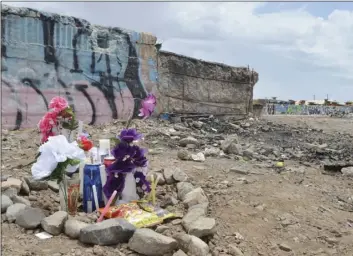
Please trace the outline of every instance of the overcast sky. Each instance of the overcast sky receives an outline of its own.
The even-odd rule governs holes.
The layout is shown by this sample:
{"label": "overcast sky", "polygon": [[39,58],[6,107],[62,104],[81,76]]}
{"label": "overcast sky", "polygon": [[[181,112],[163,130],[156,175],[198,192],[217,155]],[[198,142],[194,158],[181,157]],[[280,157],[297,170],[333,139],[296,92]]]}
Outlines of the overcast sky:
{"label": "overcast sky", "polygon": [[156,35],[163,44],[162,49],[210,61],[222,62],[234,66],[245,66],[249,65],[259,73],[260,78],[255,87],[254,98],[262,98],[276,96],[282,99],[312,99],[314,94],[319,99],[324,99],[328,93],[330,99],[342,101],[353,100],[353,3],[325,2],[298,3],[232,2],[223,3],[219,2],[152,2],[148,3],[134,2],[9,2],[5,3],[14,6],[21,6],[83,18],[94,24],[122,27],[142,32],[150,32]]}

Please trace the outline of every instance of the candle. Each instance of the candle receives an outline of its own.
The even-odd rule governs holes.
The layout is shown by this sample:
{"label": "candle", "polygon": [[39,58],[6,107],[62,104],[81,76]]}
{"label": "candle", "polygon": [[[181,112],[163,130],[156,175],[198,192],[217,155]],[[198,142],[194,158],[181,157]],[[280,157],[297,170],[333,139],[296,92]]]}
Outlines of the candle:
{"label": "candle", "polygon": [[103,139],[99,140],[99,146],[101,151],[109,151],[110,147],[110,140],[108,139]]}
{"label": "candle", "polygon": [[80,192],[81,196],[83,196],[84,180],[84,167],[86,163],[86,159],[85,161],[81,161],[80,163],[79,170],[80,186]]}
{"label": "candle", "polygon": [[96,209],[98,212],[99,206],[98,199],[96,187],[94,184],[92,187],[94,199]]}
{"label": "candle", "polygon": [[[105,165],[101,165],[100,168],[100,175],[102,186],[104,186],[106,184],[107,178],[106,170]],[[107,203],[107,199],[104,193],[103,192],[103,197],[104,203]]]}
{"label": "candle", "polygon": [[113,194],[112,194],[107,203],[104,209],[103,210],[103,211],[97,221],[97,222],[101,222],[108,211],[109,208],[117,193],[117,192],[118,191],[114,190]]}
{"label": "candle", "polygon": [[78,123],[78,135],[81,135],[83,131],[83,121],[80,120]]}

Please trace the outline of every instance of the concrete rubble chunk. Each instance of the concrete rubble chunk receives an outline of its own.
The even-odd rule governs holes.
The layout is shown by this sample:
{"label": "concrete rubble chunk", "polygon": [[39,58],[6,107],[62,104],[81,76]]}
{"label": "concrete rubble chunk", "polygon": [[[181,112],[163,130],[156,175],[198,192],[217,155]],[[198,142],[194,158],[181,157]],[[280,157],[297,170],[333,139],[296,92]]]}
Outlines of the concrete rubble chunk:
{"label": "concrete rubble chunk", "polygon": [[207,197],[202,188],[201,189],[200,187],[193,190],[186,194],[184,200],[183,199],[184,206],[188,208],[195,205],[203,203],[207,203],[209,202]]}
{"label": "concrete rubble chunk", "polygon": [[204,162],[205,160],[205,155],[201,152],[200,152],[196,154],[192,154],[191,157],[193,161],[198,162]]}
{"label": "concrete rubble chunk", "polygon": [[24,210],[27,206],[23,204],[16,203],[14,204],[9,206],[6,211],[6,217],[8,222],[11,223],[15,221],[19,213]]}
{"label": "concrete rubble chunk", "polygon": [[191,183],[187,182],[179,182],[178,184],[177,182],[178,198],[183,201],[185,198],[186,194],[187,194],[193,190],[194,188],[194,187]]}
{"label": "concrete rubble chunk", "polygon": [[237,135],[235,134],[228,136],[221,144],[221,148],[225,153],[232,154],[238,154],[239,148],[240,150],[242,149],[238,147],[241,146],[237,144],[239,144],[239,140]]}
{"label": "concrete rubble chunk", "polygon": [[46,181],[34,180],[33,178],[29,177],[25,177],[25,181],[26,181],[30,189],[33,190],[38,191],[43,190],[47,190],[48,188],[48,181]]}
{"label": "concrete rubble chunk", "polygon": [[76,239],[79,237],[81,229],[82,229],[90,225],[90,224],[73,219],[70,219],[66,221],[64,225],[64,232],[67,236],[71,238]]}
{"label": "concrete rubble chunk", "polygon": [[184,146],[184,147],[188,145],[188,144],[197,145],[199,144],[198,140],[190,136],[189,136],[185,138],[184,138],[179,141],[180,146]]}
{"label": "concrete rubble chunk", "polygon": [[64,211],[59,211],[45,218],[41,221],[41,225],[43,229],[47,232],[52,235],[58,235],[62,233],[64,226],[65,223],[68,217],[68,213]]}
{"label": "concrete rubble chunk", "polygon": [[349,177],[353,177],[353,165],[352,167],[348,167],[342,168],[341,172],[342,172],[343,175]]}
{"label": "concrete rubble chunk", "polygon": [[27,207],[27,208],[20,212],[17,216],[16,220],[16,224],[26,229],[34,229],[38,227],[41,223],[41,222],[45,217],[45,215],[41,209],[37,208],[35,208]]}
{"label": "concrete rubble chunk", "polygon": [[103,222],[93,224],[81,229],[79,238],[80,242],[88,244],[103,245],[115,245],[121,243],[126,243],[131,238],[134,233],[136,229],[134,226],[124,219],[118,218],[113,218],[115,219],[110,219],[102,221]]}
{"label": "concrete rubble chunk", "polygon": [[176,168],[173,173],[173,177],[175,181],[176,180],[178,182],[184,182],[188,180],[188,177],[186,173],[179,168]]}
{"label": "concrete rubble chunk", "polygon": [[1,213],[2,213],[6,212],[7,208],[12,205],[13,205],[13,201],[10,199],[11,198],[5,195],[1,195]]}
{"label": "concrete rubble chunk", "polygon": [[179,250],[172,255],[174,256],[189,256],[181,250]]}
{"label": "concrete rubble chunk", "polygon": [[216,222],[214,218],[202,217],[200,217],[191,223],[187,226],[185,228],[188,233],[188,234],[193,235],[200,238],[211,235],[215,234],[216,230]]}
{"label": "concrete rubble chunk", "polygon": [[144,228],[136,230],[136,231],[128,243],[128,247],[132,250],[141,254],[149,256],[162,256],[168,253],[170,253],[177,249],[177,242],[175,239],[165,236],[154,231],[150,229]]}
{"label": "concrete rubble chunk", "polygon": [[207,244],[199,238],[191,235],[179,233],[174,236],[174,239],[176,239],[178,243],[180,249],[182,250],[189,255],[198,256],[208,256],[210,250]]}
{"label": "concrete rubble chunk", "polygon": [[14,188],[18,191],[20,191],[22,185],[22,181],[18,179],[10,177],[7,180],[2,182],[1,185],[1,191],[7,190],[9,188]]}
{"label": "concrete rubble chunk", "polygon": [[194,222],[201,217],[203,217],[207,214],[206,213],[204,209],[200,207],[199,208],[195,207],[197,208],[190,208],[186,214],[184,216],[182,220],[182,224],[186,230],[191,226],[193,222]]}

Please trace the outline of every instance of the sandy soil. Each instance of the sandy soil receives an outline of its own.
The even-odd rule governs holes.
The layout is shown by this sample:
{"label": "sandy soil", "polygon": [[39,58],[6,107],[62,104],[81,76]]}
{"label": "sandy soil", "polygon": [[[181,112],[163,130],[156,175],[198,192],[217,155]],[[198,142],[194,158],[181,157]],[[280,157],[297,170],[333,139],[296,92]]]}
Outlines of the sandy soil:
{"label": "sandy soil", "polygon": [[[263,255],[273,256],[292,255],[322,255],[353,256],[353,211],[353,180],[339,175],[323,175],[319,166],[308,167],[292,161],[286,161],[286,167],[293,171],[280,173],[260,163],[244,162],[240,163],[230,159],[208,157],[204,163],[189,162],[178,160],[176,156],[177,149],[165,150],[162,154],[150,156],[151,170],[157,170],[172,165],[179,167],[187,173],[195,183],[201,185],[209,197],[210,201],[210,216],[216,218],[218,224],[216,236],[208,241],[213,255],[232,255],[229,249],[229,244],[234,244],[243,251],[244,255],[250,256]],[[10,256],[39,255],[127,255],[120,252],[119,248],[111,247],[92,247],[83,245],[62,235],[46,240],[41,240],[35,237],[32,232],[25,232],[14,224],[2,223],[2,255]],[[265,117],[274,122],[286,123],[295,126],[319,129],[323,129],[327,132],[348,132],[353,134],[353,120],[325,118],[295,117]],[[13,139],[13,143],[22,157],[10,160],[9,149],[3,148],[2,175],[9,174],[20,177],[28,174],[29,169],[14,168],[18,163],[31,161],[29,156],[36,148],[26,149],[26,145],[38,135],[32,131],[22,131]],[[241,166],[242,169],[250,171],[250,175],[243,175],[228,171],[233,166]],[[136,255],[132,251],[130,255]]]}

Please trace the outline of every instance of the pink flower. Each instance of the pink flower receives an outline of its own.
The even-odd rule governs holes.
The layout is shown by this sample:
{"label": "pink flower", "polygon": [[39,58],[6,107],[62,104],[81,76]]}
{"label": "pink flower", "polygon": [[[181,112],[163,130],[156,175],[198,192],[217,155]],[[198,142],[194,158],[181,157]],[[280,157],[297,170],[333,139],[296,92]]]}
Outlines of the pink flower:
{"label": "pink flower", "polygon": [[49,106],[50,109],[54,109],[54,112],[59,113],[66,109],[69,106],[67,101],[63,97],[57,96],[51,99]]}
{"label": "pink flower", "polygon": [[145,119],[152,115],[156,106],[156,98],[153,94],[149,94],[144,100],[142,100],[140,112],[139,116],[143,117],[143,119]]}
{"label": "pink flower", "polygon": [[53,127],[55,127],[57,122],[57,114],[58,113],[49,111],[44,116],[39,122],[38,127],[39,125],[39,129],[42,135],[42,142],[45,142],[48,138],[49,136],[53,136],[53,132],[52,131]]}

